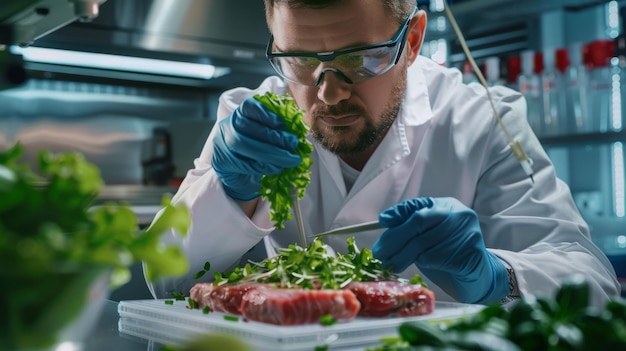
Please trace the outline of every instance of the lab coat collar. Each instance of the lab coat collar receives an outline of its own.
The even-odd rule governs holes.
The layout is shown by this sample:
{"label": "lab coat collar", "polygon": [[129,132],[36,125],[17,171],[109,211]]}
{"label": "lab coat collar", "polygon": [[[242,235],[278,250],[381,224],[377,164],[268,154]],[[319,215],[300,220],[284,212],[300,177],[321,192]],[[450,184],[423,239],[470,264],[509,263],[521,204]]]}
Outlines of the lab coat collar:
{"label": "lab coat collar", "polygon": [[406,126],[416,126],[424,124],[433,117],[433,113],[431,107],[428,86],[428,82],[424,73],[424,68],[435,63],[420,55],[408,69],[407,80],[407,86],[405,95],[399,115],[399,119],[403,119]]}

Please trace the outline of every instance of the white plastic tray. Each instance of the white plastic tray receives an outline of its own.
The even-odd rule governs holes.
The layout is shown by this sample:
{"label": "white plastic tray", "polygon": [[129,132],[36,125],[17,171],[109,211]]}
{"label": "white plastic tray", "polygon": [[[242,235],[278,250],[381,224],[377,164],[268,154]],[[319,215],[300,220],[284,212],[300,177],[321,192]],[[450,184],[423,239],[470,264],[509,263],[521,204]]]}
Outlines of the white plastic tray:
{"label": "white plastic tray", "polygon": [[481,310],[485,306],[443,302],[437,302],[433,313],[425,316],[399,318],[367,318],[359,317],[349,322],[344,322],[329,326],[316,324],[297,326],[279,326],[251,321],[244,321],[241,317],[237,321],[225,320],[224,314],[216,312],[205,314],[200,310],[187,308],[187,301],[174,301],[173,305],[165,304],[164,300],[131,300],[119,302],[118,309],[120,319],[118,325],[120,332],[174,346],[181,346],[184,342],[197,335],[210,333],[231,335],[244,340],[258,350],[311,350],[317,346],[330,345],[332,349],[362,349],[366,346],[379,345],[381,337],[397,336],[397,328],[402,322],[421,320],[433,322],[447,322],[468,316]]}

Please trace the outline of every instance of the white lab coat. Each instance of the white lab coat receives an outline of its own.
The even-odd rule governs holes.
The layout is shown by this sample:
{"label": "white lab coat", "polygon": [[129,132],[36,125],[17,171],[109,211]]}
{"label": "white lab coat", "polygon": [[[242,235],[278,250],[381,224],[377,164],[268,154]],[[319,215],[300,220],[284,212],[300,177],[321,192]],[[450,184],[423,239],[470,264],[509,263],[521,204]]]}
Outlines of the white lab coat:
{"label": "white lab coat", "polygon": [[[312,234],[341,226],[375,220],[381,211],[401,201],[419,196],[454,197],[477,212],[487,247],[514,269],[521,292],[552,295],[562,279],[577,271],[590,279],[594,304],[603,305],[609,296],[618,295],[620,287],[611,264],[590,239],[589,230],[576,208],[567,185],[556,177],[554,168],[526,121],[526,104],[522,95],[504,87],[490,89],[498,111],[511,135],[520,141],[534,162],[534,185],[511,152],[508,141],[496,121],[482,85],[463,85],[460,71],[442,67],[420,56],[409,69],[406,95],[397,119],[349,192],[345,188],[338,158],[314,143],[311,182],[301,203],[306,233]],[[152,287],[155,297],[166,297],[169,290],[187,292],[196,281],[192,276],[209,260],[212,271],[225,271],[234,267],[247,252],[264,240],[268,256],[275,254],[274,248],[298,242],[295,221],[287,222],[284,230],[275,230],[269,219],[268,204],[263,201],[250,220],[225,192],[211,165],[212,142],[218,128],[214,128],[192,170],[189,171],[173,201],[186,204],[191,209],[192,223],[188,236],[183,239],[175,233],[168,233],[167,242],[179,242],[191,262],[188,277],[159,281]],[[286,92],[286,85],[277,77],[269,77],[255,90],[239,88],[225,92],[220,99],[217,120],[225,118],[247,97],[269,90],[281,94]],[[356,236],[357,246],[370,247],[382,231],[376,230]],[[325,242],[341,253],[346,247],[346,237],[330,237]],[[424,277],[438,300],[452,300],[448,295]],[[402,276],[410,277],[419,272],[413,265]]]}

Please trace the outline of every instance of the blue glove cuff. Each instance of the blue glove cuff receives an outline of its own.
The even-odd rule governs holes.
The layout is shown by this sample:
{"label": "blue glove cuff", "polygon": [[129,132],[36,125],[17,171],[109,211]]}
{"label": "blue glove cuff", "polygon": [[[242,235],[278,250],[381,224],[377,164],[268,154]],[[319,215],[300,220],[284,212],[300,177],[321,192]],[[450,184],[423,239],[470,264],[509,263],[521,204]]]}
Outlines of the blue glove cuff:
{"label": "blue glove cuff", "polygon": [[491,270],[492,282],[486,294],[476,302],[478,303],[487,305],[498,302],[499,302],[509,294],[509,288],[508,275],[506,267],[499,257],[487,250],[486,252],[489,262],[489,267]]}

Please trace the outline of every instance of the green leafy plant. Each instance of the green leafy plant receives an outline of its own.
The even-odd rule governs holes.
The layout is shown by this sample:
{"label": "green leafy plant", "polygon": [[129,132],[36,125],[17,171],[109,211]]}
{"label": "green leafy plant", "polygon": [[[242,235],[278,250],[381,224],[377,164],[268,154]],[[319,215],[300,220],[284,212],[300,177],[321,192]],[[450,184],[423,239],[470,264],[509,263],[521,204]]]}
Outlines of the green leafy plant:
{"label": "green leafy plant", "polygon": [[163,247],[160,243],[160,236],[166,229],[173,228],[184,235],[189,227],[189,213],[187,207],[171,205],[169,196],[163,196],[162,212],[149,228],[140,231],[135,213],[127,205],[108,203],[96,208],[93,204],[103,184],[98,168],[85,160],[80,153],[69,152],[56,154],[46,151],[39,151],[36,167],[20,161],[24,148],[18,143],[0,155],[0,286],[0,326],[0,349],[20,349],[46,346],[55,342],[56,333],[80,313],[87,300],[85,293],[91,284],[104,274],[108,277],[113,288],[130,280],[129,265],[143,261],[146,265],[146,277],[151,280],[169,276],[184,275],[188,269],[187,259],[178,247]]}
{"label": "green leafy plant", "polygon": [[283,95],[268,92],[263,95],[258,94],[253,96],[271,111],[283,118],[286,124],[286,129],[298,137],[299,143],[294,152],[302,158],[302,162],[298,166],[286,169],[275,175],[266,175],[262,177],[260,195],[270,203],[270,219],[274,221],[277,228],[284,228],[284,222],[292,218],[291,209],[293,205],[290,195],[290,191],[293,187],[298,189],[297,199],[301,199],[304,195],[306,187],[310,181],[310,173],[309,169],[312,164],[311,153],[314,147],[306,138],[309,128],[303,120],[304,112],[297,107],[292,97],[287,94]]}
{"label": "green leafy plant", "polygon": [[454,322],[434,324],[422,321],[404,323],[398,328],[399,336],[381,340],[382,345],[368,351],[449,350],[496,350],[500,351],[571,350],[589,351],[596,350],[626,350],[626,301],[615,297],[602,308],[594,308],[589,305],[589,285],[582,275],[574,275],[564,282],[553,297],[526,295],[508,310],[498,304],[488,306],[476,314]]}

